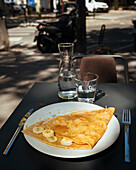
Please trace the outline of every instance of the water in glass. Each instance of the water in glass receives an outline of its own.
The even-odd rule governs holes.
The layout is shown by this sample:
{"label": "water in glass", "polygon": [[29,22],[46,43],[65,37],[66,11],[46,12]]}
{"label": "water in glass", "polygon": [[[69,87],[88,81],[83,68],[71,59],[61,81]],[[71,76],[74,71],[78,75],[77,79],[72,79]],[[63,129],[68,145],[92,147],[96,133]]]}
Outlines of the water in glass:
{"label": "water in glass", "polygon": [[77,97],[76,87],[75,85],[75,81],[74,77],[75,79],[75,74],[73,72],[69,71],[65,72],[63,72],[59,74],[58,81],[58,86],[59,90],[58,91],[58,95],[60,98],[67,99],[73,99],[73,98]]}
{"label": "water in glass", "polygon": [[88,88],[87,88],[83,85],[78,85],[77,89],[78,101],[83,102],[93,103],[95,99],[96,88],[92,86],[88,86]]}
{"label": "water in glass", "polygon": [[77,95],[78,101],[83,102],[93,103],[95,99],[96,89],[97,87],[98,75],[94,73],[88,72],[77,72],[75,77],[75,81],[76,85]]}

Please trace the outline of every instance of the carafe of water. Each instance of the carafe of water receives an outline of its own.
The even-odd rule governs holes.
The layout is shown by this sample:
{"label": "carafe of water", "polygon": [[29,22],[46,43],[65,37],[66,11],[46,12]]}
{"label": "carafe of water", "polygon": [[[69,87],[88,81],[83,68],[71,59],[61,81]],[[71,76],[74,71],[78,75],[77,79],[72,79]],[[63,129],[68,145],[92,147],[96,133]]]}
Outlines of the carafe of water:
{"label": "carafe of water", "polygon": [[58,44],[59,51],[61,59],[60,61],[59,68],[58,85],[58,96],[63,99],[73,99],[78,96],[77,95],[75,83],[75,76],[73,64],[72,59],[73,55],[74,45],[73,43],[62,43]]}

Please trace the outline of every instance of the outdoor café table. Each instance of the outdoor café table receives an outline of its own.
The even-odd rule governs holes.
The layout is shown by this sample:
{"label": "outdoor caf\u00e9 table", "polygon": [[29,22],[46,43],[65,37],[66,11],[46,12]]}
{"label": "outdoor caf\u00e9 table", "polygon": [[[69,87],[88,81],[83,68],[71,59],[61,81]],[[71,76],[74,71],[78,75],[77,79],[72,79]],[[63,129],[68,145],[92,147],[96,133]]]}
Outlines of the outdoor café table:
{"label": "outdoor caf\u00e9 table", "polygon": [[[108,148],[94,155],[89,156],[81,158],[60,158],[48,155],[40,152],[29,145],[25,139],[23,134],[20,133],[7,156],[3,155],[3,152],[8,143],[11,138],[17,127],[18,123],[22,117],[29,109],[34,108],[35,110],[41,107],[39,102],[44,102],[46,106],[50,104],[61,102],[65,102],[57,97],[57,83],[46,83],[37,82],[33,86],[29,91],[21,102],[0,130],[0,170],[27,170],[25,169],[34,170],[100,170],[118,170],[136,170],[136,84],[117,84],[119,83],[111,84],[99,84],[98,89],[104,92],[103,96],[94,103],[103,107],[108,106],[112,106],[116,108],[115,114],[120,124],[120,133],[118,139]],[[131,149],[131,163],[124,163],[124,153],[123,126],[121,122],[122,110],[125,108],[131,109],[132,119],[132,124],[130,128],[130,133],[131,141],[130,139]]]}

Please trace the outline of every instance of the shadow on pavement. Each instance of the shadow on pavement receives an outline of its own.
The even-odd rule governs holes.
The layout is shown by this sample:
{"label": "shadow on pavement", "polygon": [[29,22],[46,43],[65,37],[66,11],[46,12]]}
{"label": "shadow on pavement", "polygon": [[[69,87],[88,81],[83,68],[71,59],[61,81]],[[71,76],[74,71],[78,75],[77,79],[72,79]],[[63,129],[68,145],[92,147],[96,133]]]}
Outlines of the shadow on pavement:
{"label": "shadow on pavement", "polygon": [[[1,95],[5,95],[11,93],[16,97],[19,98],[23,98],[25,94],[32,84],[36,81],[56,81],[56,79],[58,72],[58,67],[59,61],[55,58],[59,58],[57,54],[43,54],[37,53],[35,56],[35,52],[31,52],[26,54],[27,53],[23,52],[23,48],[27,48],[27,45],[23,47],[19,48],[19,50],[12,48],[12,49],[9,54],[9,51],[1,51],[0,56],[0,66],[1,64],[0,71],[0,93]],[[29,52],[29,48],[28,46],[28,50]]]}
{"label": "shadow on pavement", "polygon": [[[101,46],[103,47],[107,47],[112,50],[110,51],[113,53],[114,53],[121,52],[119,53],[130,52],[134,52],[133,41],[134,43],[134,38],[132,30],[132,28],[117,28],[109,29],[110,28],[106,29],[104,34]],[[87,47],[91,53],[95,53],[95,51],[99,45],[100,31],[98,30],[92,30],[92,31],[87,33]],[[100,55],[101,52],[102,51],[98,51]],[[106,51],[102,52],[105,54],[106,54]],[[96,45],[96,47],[93,46]]]}
{"label": "shadow on pavement", "polygon": [[[34,82],[39,81],[47,81],[45,82],[57,81],[58,69],[59,61],[56,59],[60,56],[56,53],[41,53],[35,46],[25,45],[20,45],[20,41],[18,44],[11,46],[11,50],[7,51],[0,51],[0,96],[1,96],[0,100],[1,104],[0,119],[0,127],[12,112],[33,84]],[[102,47],[106,47],[113,50],[114,53],[122,55],[126,58],[128,62],[129,70],[130,82],[136,82],[136,60],[135,53],[133,47],[133,36],[131,27],[125,28],[119,28],[118,29],[116,25],[113,29],[107,27],[104,36],[103,40]],[[91,32],[87,32],[87,49],[89,53],[93,52],[97,50],[99,46],[98,41],[99,43],[99,38],[100,30],[96,30],[92,28]],[[15,22],[12,24],[8,23],[12,28],[19,25],[19,24],[24,22],[23,20],[19,23]],[[122,67],[120,64],[120,75],[122,75]],[[53,18],[48,18],[50,21],[55,19]],[[100,23],[98,27],[101,27]],[[102,96],[104,95],[102,92]],[[42,18],[45,19],[47,18]]]}

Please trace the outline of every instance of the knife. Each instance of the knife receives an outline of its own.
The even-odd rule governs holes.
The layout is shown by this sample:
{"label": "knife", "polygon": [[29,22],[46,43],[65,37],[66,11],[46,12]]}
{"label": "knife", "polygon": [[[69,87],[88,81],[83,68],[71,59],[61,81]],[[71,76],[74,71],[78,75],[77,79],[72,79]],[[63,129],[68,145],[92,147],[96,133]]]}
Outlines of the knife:
{"label": "knife", "polygon": [[27,119],[31,114],[33,111],[33,109],[30,109],[24,116],[21,120],[18,125],[18,127],[15,132],[13,136],[7,146],[3,153],[5,155],[7,155],[9,150],[10,150],[10,149],[16,138],[21,130]]}

